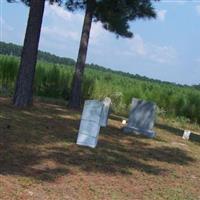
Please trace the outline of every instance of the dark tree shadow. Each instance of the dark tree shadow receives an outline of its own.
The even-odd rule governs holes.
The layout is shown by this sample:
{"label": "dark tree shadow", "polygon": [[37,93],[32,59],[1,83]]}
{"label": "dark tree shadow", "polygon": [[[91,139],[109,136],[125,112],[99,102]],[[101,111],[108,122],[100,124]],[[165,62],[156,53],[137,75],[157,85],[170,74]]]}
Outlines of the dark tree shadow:
{"label": "dark tree shadow", "polygon": [[[181,130],[181,129],[170,126],[169,125],[156,123],[156,127],[158,127],[160,129],[166,130],[168,132],[181,137],[183,136],[183,130]],[[197,143],[200,143],[200,135],[198,135],[194,133],[191,132],[189,141]]]}
{"label": "dark tree shadow", "polygon": [[116,174],[131,175],[133,170],[135,170],[154,175],[163,175],[171,173],[166,167],[158,166],[159,162],[182,165],[186,165],[196,161],[188,155],[186,151],[178,148],[168,147],[151,147],[149,140],[130,134],[125,134],[119,129],[113,126],[109,126],[101,129],[100,136],[97,148],[93,149],[76,145],[76,140],[80,121],[78,119],[79,112],[72,110],[67,110],[61,106],[42,104],[37,105],[29,109],[23,110],[18,110],[6,104],[3,107],[0,103],[0,110],[2,107],[3,118],[0,118],[0,174],[9,175],[17,175],[29,177],[42,181],[53,181],[60,176],[66,175],[72,173],[74,168],[90,173],[93,172],[113,175]]}

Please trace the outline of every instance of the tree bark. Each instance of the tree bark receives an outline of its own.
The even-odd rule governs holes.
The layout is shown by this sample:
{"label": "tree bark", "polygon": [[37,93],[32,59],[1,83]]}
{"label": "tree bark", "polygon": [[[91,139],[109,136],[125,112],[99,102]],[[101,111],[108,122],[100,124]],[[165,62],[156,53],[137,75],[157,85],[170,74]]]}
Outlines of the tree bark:
{"label": "tree bark", "polygon": [[72,108],[79,108],[81,104],[82,91],[82,87],[83,77],[86,59],[88,46],[90,33],[92,22],[94,8],[95,4],[95,0],[87,0],[87,4],[84,21],[83,25],[81,38],[78,55],[77,62],[75,67],[75,71],[73,76],[71,93],[69,102],[69,106]]}
{"label": "tree bark", "polygon": [[37,59],[38,48],[40,35],[43,16],[45,4],[45,0],[31,0],[30,4],[30,8],[28,20],[25,37],[21,57],[20,65],[16,82],[15,90],[13,98],[13,102],[14,106],[19,107],[25,107],[31,105],[32,105],[33,95],[33,84],[34,80],[35,70]]}

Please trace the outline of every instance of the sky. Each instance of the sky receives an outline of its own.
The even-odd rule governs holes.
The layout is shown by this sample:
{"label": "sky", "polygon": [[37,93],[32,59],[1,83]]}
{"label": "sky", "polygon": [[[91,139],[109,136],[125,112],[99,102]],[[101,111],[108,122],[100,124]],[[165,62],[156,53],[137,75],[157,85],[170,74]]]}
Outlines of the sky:
{"label": "sky", "polygon": [[[134,34],[134,37],[130,39],[124,38],[116,38],[116,35],[103,29],[100,22],[97,23],[93,22],[89,44],[87,58],[87,63],[92,63],[100,65],[104,67],[140,75],[159,80],[191,85],[194,84],[200,84],[200,0],[162,0],[153,4],[157,14],[157,19],[145,20],[138,20],[130,23],[131,30]],[[84,14],[83,12],[72,13],[60,7],[46,3],[39,46],[39,49],[64,57],[69,57],[76,60],[79,46]],[[6,0],[0,0],[0,40],[3,41],[23,45],[24,36],[28,17],[29,8],[21,3],[7,3]]]}

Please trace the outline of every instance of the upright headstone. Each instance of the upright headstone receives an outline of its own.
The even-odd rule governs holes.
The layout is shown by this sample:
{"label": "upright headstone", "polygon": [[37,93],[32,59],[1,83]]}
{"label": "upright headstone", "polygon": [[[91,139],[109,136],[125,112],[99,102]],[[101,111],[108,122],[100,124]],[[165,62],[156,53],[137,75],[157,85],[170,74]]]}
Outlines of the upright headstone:
{"label": "upright headstone", "polygon": [[107,97],[101,102],[103,103],[103,107],[100,120],[100,126],[105,127],[107,126],[108,120],[109,111],[111,103],[111,99],[108,97]]}
{"label": "upright headstone", "polygon": [[88,100],[86,101],[85,102],[83,112],[82,114],[80,126],[77,140],[77,144],[87,146],[94,148],[96,147],[99,133],[100,127],[100,121],[103,107],[103,103],[101,101],[95,100]]}
{"label": "upright headstone", "polygon": [[152,138],[155,136],[155,132],[152,129],[154,125],[156,109],[156,105],[155,103],[137,99],[135,98],[132,99],[131,109],[129,115],[128,123],[126,127],[124,127],[123,131],[126,133],[136,132],[137,133],[142,134],[148,137]]}
{"label": "upright headstone", "polygon": [[190,130],[184,130],[184,132],[182,138],[186,140],[189,140],[191,132]]}

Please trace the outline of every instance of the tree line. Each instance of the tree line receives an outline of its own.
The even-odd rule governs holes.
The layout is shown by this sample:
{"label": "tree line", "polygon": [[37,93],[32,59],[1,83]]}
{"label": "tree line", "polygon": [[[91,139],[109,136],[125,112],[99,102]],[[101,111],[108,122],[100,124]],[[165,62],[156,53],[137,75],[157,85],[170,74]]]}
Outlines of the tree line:
{"label": "tree line", "polygon": [[[132,74],[128,72],[125,72],[113,70],[111,69],[107,66],[106,67],[102,66],[93,63],[89,64],[87,63],[85,64],[86,68],[90,68],[95,69],[99,71],[105,72],[109,72],[123,76],[132,78],[140,80],[144,80],[162,84],[163,83],[175,86],[186,87],[190,87],[188,86],[170,82],[153,79],[143,76],[136,74]],[[37,60],[57,64],[65,65],[69,65],[74,66],[75,64],[75,60],[71,58],[57,56],[48,52],[45,52],[40,50],[38,51]],[[6,55],[20,57],[22,48],[22,46],[11,43],[1,42],[0,40],[0,54],[2,55]],[[197,88],[198,88],[198,85],[193,86]]]}
{"label": "tree line", "polygon": [[[43,60],[48,62],[68,65],[75,65],[75,60],[71,58],[69,58],[57,56],[48,52],[46,52],[38,50],[37,59],[39,60]],[[0,41],[0,54],[5,55],[15,56],[20,57],[21,55],[22,50],[22,46],[11,43],[8,43]]]}
{"label": "tree line", "polygon": [[[150,19],[156,17],[156,13],[153,7],[152,2],[157,0],[86,0],[49,0],[50,5],[56,3],[60,6],[63,6],[70,11],[85,10],[85,14],[79,48],[77,61],[75,65],[75,70],[73,77],[69,105],[74,108],[80,107],[82,96],[82,86],[87,52],[89,41],[91,27],[93,21],[100,21],[104,29],[114,33],[118,37],[125,37],[129,38],[133,36],[133,34],[130,30],[130,22],[141,18]],[[25,4],[30,7],[28,19],[21,56],[15,87],[13,98],[13,104],[18,107],[24,107],[32,104],[33,98],[33,83],[35,75],[35,70],[37,59],[38,48],[42,23],[45,6],[45,0],[36,1],[34,0],[20,0]],[[9,2],[17,2],[14,0],[6,0]]]}

